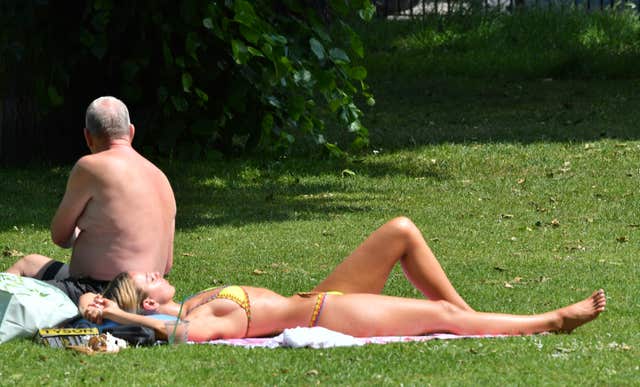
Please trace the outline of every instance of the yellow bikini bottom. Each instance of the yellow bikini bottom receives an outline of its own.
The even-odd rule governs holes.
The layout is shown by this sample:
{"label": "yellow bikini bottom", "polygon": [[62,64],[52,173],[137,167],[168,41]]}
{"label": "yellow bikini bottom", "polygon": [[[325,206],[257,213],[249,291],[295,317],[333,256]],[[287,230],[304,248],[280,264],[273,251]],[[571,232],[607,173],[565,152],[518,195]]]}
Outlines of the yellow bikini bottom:
{"label": "yellow bikini bottom", "polygon": [[309,327],[316,327],[327,295],[341,295],[344,293],[337,291],[328,291],[326,292],[302,292],[297,294],[302,297],[307,297],[316,296],[316,300],[310,320]]}

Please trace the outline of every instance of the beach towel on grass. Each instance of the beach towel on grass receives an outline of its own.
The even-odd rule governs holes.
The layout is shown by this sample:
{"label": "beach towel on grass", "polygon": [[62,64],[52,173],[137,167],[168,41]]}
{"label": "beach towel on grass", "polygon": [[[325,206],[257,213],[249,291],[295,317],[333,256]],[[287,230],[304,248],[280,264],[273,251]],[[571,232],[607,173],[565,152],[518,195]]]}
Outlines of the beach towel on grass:
{"label": "beach towel on grass", "polygon": [[388,336],[359,338],[347,335],[321,327],[299,327],[285,330],[279,335],[274,337],[256,338],[232,339],[221,339],[196,344],[212,344],[241,346],[249,348],[299,348],[306,347],[318,349],[337,347],[354,346],[361,346],[367,344],[382,344],[406,342],[421,342],[436,339],[483,338],[484,337],[504,337],[501,335],[468,335],[436,334],[417,336]]}

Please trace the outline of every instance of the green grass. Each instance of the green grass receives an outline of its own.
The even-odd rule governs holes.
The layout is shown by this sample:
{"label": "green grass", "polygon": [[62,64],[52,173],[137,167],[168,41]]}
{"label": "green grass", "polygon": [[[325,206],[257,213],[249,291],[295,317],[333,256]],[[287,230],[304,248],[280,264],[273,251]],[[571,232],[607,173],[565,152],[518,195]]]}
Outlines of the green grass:
{"label": "green grass", "polygon": [[[424,231],[456,286],[472,305],[483,310],[522,313],[538,312],[573,301],[602,285],[611,298],[605,315],[571,335],[408,344],[332,350],[250,350],[222,347],[157,348],[128,350],[116,356],[89,357],[44,348],[23,339],[2,346],[0,373],[4,382],[69,384],[80,382],[155,384],[193,383],[294,384],[328,383],[483,384],[496,380],[507,384],[542,383],[631,384],[638,376],[638,271],[636,263],[640,243],[638,192],[640,142],[602,140],[588,143],[484,143],[431,145],[368,156],[352,167],[357,176],[341,177],[341,166],[296,160],[272,165],[243,161],[214,164],[165,165],[175,186],[179,207],[175,271],[170,275],[183,296],[213,284],[240,283],[270,287],[285,294],[312,287],[373,229],[399,213],[411,216]],[[29,170],[4,170],[3,209],[1,240],[8,250],[45,253],[64,260],[66,253],[48,242],[47,222],[64,185],[58,171],[34,168]],[[391,277],[386,293],[417,297],[398,270]],[[28,198],[9,188],[21,180],[20,189],[32,192]],[[124,381],[117,370],[132,365],[133,370]],[[15,258],[2,257],[2,268]],[[560,227],[550,224],[556,218]]]}
{"label": "green grass", "polygon": [[[24,339],[2,345],[0,353],[0,384],[220,385],[346,384],[523,385],[529,384],[634,385],[638,379],[640,301],[638,258],[640,250],[640,149],[637,80],[566,80],[445,78],[381,72],[373,66],[371,83],[379,105],[367,112],[367,123],[372,135],[372,150],[350,163],[292,158],[277,161],[237,160],[201,163],[159,162],[173,184],[178,204],[175,268],[170,277],[182,297],[214,284],[235,283],[269,287],[284,294],[311,288],[374,229],[395,215],[408,215],[422,229],[456,287],[472,306],[480,310],[520,313],[541,312],[579,299],[602,286],[610,297],[606,312],[597,320],[568,335],[550,335],[496,339],[443,341],[323,350],[246,349],[220,346],[191,346],[130,349],[114,356],[88,356],[45,348]],[[69,253],[52,245],[48,231],[49,221],[62,194],[69,167],[1,168],[0,205],[0,270],[9,266],[16,258],[12,254],[35,252],[66,260]],[[385,290],[389,295],[418,296],[398,269],[394,271]]]}
{"label": "green grass", "polygon": [[636,64],[640,56],[640,46],[637,41],[640,34],[640,20],[636,11],[612,11],[587,13],[570,9],[552,12],[543,9],[511,14],[507,13],[442,16],[430,16],[422,20],[391,23],[379,20],[356,27],[364,38],[368,57],[368,69],[378,76],[398,71],[408,76],[448,77],[457,76],[476,78],[534,79],[539,78],[626,78],[640,75]]}

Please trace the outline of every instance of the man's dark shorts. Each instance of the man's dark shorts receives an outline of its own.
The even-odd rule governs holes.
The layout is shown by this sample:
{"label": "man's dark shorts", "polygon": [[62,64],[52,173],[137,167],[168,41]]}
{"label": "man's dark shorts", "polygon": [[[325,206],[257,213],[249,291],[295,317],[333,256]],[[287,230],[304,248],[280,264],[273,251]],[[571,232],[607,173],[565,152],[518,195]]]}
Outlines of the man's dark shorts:
{"label": "man's dark shorts", "polygon": [[41,278],[41,280],[50,284],[60,289],[69,296],[72,301],[78,306],[80,296],[85,293],[91,292],[94,293],[103,293],[110,281],[101,281],[88,278],[83,278],[79,279],[71,277],[69,273],[69,267],[68,265],[58,261],[53,261],[45,270]]}

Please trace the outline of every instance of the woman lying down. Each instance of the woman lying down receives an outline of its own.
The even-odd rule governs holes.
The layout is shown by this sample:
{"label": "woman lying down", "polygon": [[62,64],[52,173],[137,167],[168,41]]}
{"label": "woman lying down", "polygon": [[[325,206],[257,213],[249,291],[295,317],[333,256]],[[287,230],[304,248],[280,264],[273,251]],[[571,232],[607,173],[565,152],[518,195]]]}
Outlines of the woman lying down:
{"label": "woman lying down", "polygon": [[[478,312],[471,308],[452,285],[421,232],[408,217],[396,217],[378,228],[340,264],[310,293],[300,293],[286,298],[268,289],[242,286],[231,286],[204,290],[185,302],[182,309],[173,299],[176,289],[157,273],[130,272],[119,275],[102,295],[86,294],[80,300],[80,310],[87,319],[100,323],[103,318],[126,324],[139,324],[154,328],[159,338],[168,338],[164,322],[141,314],[159,313],[172,315],[191,322],[187,335],[191,341],[206,341],[219,338],[237,338],[269,336],[278,334],[285,329],[303,326],[319,326],[358,337],[418,335],[434,333],[451,333],[463,335],[488,334],[520,335],[549,331],[568,332],[596,318],[605,308],[606,298],[603,290],[599,290],[580,302],[548,312],[529,316]],[[415,299],[385,296],[380,294],[392,270],[397,264],[401,265],[406,277],[427,299]]]}
{"label": "woman lying down", "polygon": [[[492,334],[519,335],[550,331],[567,333],[597,317],[605,308],[606,298],[603,290],[599,290],[580,302],[544,313],[532,315],[516,315],[478,312],[459,307],[445,300],[436,301],[360,293],[319,292],[299,293],[287,298],[263,287],[227,286],[200,292],[185,302],[181,312],[181,319],[190,321],[188,339],[192,341],[206,341],[221,338],[239,338],[273,336],[288,328],[303,326],[318,326],[357,337],[413,335],[436,333],[451,333],[465,335]],[[104,295],[86,294],[81,301],[81,310],[87,319],[98,322],[103,318],[124,324],[140,324],[154,329],[159,338],[168,338],[164,322],[138,313],[161,313],[177,316],[181,306],[173,300],[175,288],[158,273],[130,273],[121,274],[113,280]]]}

